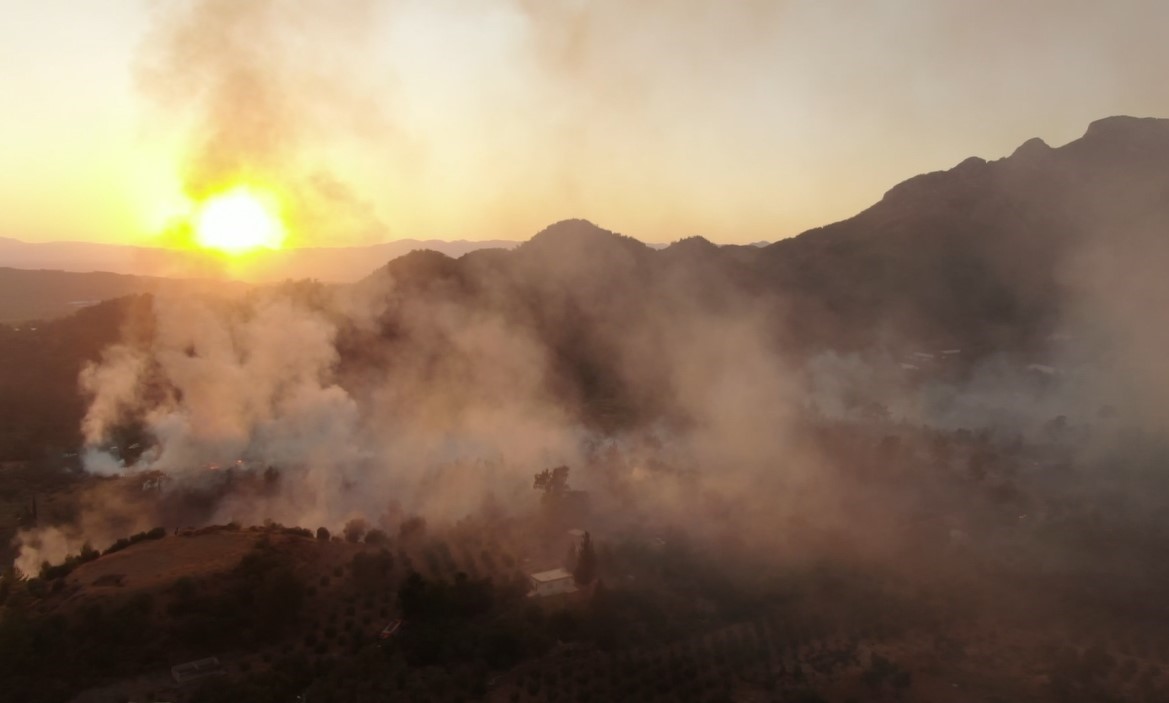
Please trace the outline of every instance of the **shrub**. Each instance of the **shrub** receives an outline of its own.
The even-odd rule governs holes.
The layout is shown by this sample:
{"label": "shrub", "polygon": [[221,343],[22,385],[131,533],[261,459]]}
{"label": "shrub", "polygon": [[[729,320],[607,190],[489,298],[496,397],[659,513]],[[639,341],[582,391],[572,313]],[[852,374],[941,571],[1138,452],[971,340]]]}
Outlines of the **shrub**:
{"label": "shrub", "polygon": [[359,543],[369,527],[363,518],[354,518],[346,523],[343,529],[345,540],[351,543]]}
{"label": "shrub", "polygon": [[157,527],[147,532],[139,532],[127,538],[121,538],[103,552],[103,554],[111,554],[122,550],[134,544],[147,540],[151,540],[160,539],[166,536],[166,529],[163,527]]}
{"label": "shrub", "polygon": [[26,584],[26,588],[29,594],[35,598],[43,598],[48,592],[47,586],[44,580],[39,578],[28,579]]}
{"label": "shrub", "polygon": [[404,540],[408,540],[414,538],[418,538],[425,534],[426,528],[426,520],[420,516],[414,516],[405,520],[400,524],[399,531],[399,537]]}

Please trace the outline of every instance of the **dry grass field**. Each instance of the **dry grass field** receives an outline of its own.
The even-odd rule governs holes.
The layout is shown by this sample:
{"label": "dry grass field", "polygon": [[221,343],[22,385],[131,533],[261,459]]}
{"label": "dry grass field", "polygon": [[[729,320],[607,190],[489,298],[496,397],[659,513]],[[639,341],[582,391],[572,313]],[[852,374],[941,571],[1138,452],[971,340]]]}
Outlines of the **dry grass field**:
{"label": "dry grass field", "polygon": [[160,589],[186,577],[195,577],[226,571],[238,564],[245,554],[253,548],[260,537],[258,533],[242,531],[221,531],[190,537],[171,536],[158,540],[145,541],[78,567],[67,578],[68,586],[83,587],[78,596],[102,589],[119,588],[131,591]]}

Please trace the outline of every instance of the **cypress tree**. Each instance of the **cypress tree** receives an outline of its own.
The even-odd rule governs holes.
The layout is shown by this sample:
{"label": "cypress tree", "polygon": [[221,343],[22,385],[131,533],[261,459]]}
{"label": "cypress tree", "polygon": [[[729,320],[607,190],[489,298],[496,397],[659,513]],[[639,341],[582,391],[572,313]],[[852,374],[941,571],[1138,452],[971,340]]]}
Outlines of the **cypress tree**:
{"label": "cypress tree", "polygon": [[577,557],[577,563],[573,573],[576,585],[581,586],[586,586],[592,583],[596,576],[596,557],[591,540],[590,534],[585,532]]}

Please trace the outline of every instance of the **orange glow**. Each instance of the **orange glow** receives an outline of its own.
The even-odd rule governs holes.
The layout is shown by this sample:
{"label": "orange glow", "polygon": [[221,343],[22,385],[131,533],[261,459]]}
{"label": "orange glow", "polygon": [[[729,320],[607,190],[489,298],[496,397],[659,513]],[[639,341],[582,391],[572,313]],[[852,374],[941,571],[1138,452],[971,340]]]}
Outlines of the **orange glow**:
{"label": "orange glow", "polygon": [[287,235],[276,199],[269,194],[255,191],[241,185],[233,189],[211,197],[198,206],[192,219],[195,241],[198,246],[231,255],[239,255],[260,249],[280,249]]}

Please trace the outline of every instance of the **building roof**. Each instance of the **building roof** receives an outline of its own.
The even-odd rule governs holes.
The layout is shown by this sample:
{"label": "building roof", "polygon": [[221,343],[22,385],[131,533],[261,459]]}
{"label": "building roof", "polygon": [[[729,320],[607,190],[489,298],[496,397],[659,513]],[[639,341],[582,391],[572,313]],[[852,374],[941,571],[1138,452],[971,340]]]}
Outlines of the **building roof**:
{"label": "building roof", "polygon": [[210,657],[204,659],[188,662],[171,667],[172,677],[180,684],[210,676],[224,674],[224,670],[217,657]]}
{"label": "building roof", "polygon": [[549,582],[572,578],[572,574],[563,568],[559,568],[531,574],[530,578],[539,582]]}

